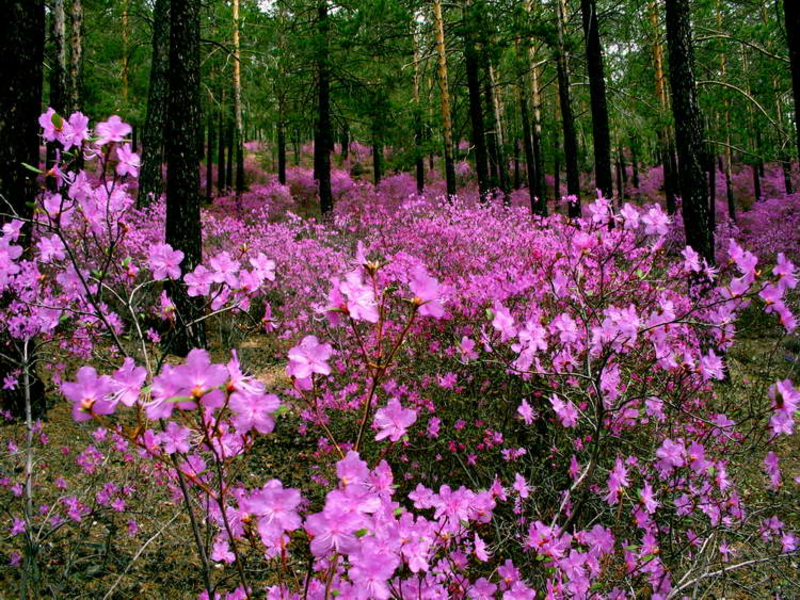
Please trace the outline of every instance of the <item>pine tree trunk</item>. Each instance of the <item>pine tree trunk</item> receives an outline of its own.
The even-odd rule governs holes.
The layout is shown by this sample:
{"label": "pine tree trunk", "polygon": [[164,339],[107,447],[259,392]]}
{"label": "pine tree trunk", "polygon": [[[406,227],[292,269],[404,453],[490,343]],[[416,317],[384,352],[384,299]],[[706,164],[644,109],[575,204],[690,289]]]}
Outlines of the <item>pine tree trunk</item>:
{"label": "pine tree trunk", "polygon": [[206,199],[210,202],[213,197],[213,174],[214,166],[213,157],[215,142],[215,125],[213,121],[213,113],[209,110],[207,117],[207,122],[208,140],[206,154]]}
{"label": "pine tree trunk", "polygon": [[82,106],[83,64],[83,36],[84,20],[82,0],[72,0],[71,21],[71,31],[72,29],[71,42],[70,83],[70,107],[69,112],[80,110]]}
{"label": "pine tree trunk", "polygon": [[487,154],[480,87],[479,60],[474,40],[474,31],[478,26],[471,3],[467,3],[464,8],[464,54],[469,103],[469,112],[471,128],[471,143],[474,149],[479,192],[481,201],[487,201],[491,187],[487,161]]}
{"label": "pine tree trunk", "polygon": [[596,0],[581,0],[582,22],[586,40],[587,69],[589,78],[592,120],[595,175],[595,187],[600,190],[606,198],[610,198],[612,193],[611,166],[611,144],[602,48],[599,35]]}
{"label": "pine tree trunk", "polygon": [[573,111],[572,110],[568,68],[564,40],[565,9],[563,0],[557,0],[558,24],[558,44],[556,61],[558,88],[562,116],[561,116],[564,141],[564,153],[566,166],[567,184],[567,194],[575,197],[575,201],[569,203],[568,215],[573,218],[581,216],[580,185],[580,177],[578,161],[578,150]]}
{"label": "pine tree trunk", "polygon": [[[199,54],[200,32],[200,0],[172,0],[170,10],[169,82],[167,132],[165,143],[168,169],[166,224],[166,242],[185,254],[181,265],[183,272],[192,271],[202,260],[199,181],[198,140],[200,111],[200,65]],[[202,299],[189,297],[184,283],[178,281],[169,285],[169,294],[175,305],[178,320],[174,335],[168,338],[169,352],[184,356],[192,347],[205,347],[205,331],[203,322],[194,323],[201,315]]]}
{"label": "pine tree trunk", "polygon": [[798,157],[800,157],[800,4],[795,0],[783,0],[784,9],[785,25],[790,56],[790,64],[792,79],[792,85],[794,101],[795,123],[796,129]]}
{"label": "pine tree trunk", "polygon": [[[38,188],[35,174],[25,169],[22,163],[39,166],[39,129],[38,122],[42,98],[44,52],[46,29],[45,6],[43,0],[16,0],[6,3],[0,31],[0,120],[0,195],[0,225],[7,222],[9,213],[26,220],[33,218],[33,208]],[[10,375],[17,380],[15,372],[24,360],[24,354],[19,347],[4,335],[0,339],[0,382]],[[3,407],[17,417],[25,417],[26,409],[25,386],[22,381],[16,390],[3,390],[0,394]],[[42,417],[46,409],[45,387],[34,371],[29,389],[33,419]],[[30,229],[27,224],[23,229],[20,244],[26,248],[30,242]],[[8,291],[2,300],[3,304],[12,301],[12,294]],[[36,597],[35,589],[30,597]]]}
{"label": "pine tree trunk", "polygon": [[147,205],[154,199],[158,199],[163,192],[162,167],[164,160],[164,138],[167,119],[169,84],[169,47],[170,41],[169,0],[156,0],[153,16],[154,20],[153,31],[151,68],[146,117],[142,141],[143,145],[142,161],[137,202],[140,207]]}
{"label": "pine tree trunk", "polygon": [[758,164],[753,164],[752,166],[753,184],[755,201],[759,203],[762,199],[761,181]]}
{"label": "pine tree trunk", "polygon": [[235,135],[236,169],[235,189],[238,200],[245,188],[244,176],[244,154],[243,150],[244,134],[242,107],[242,98],[240,48],[240,17],[239,12],[240,0],[232,0],[232,12],[233,30],[232,34],[233,56],[233,80],[234,102],[234,113],[236,129]]}
{"label": "pine tree trunk", "polygon": [[433,0],[433,8],[438,67],[438,77],[440,89],[444,153],[446,187],[448,196],[454,196],[456,192],[455,169],[453,155],[452,125],[448,79],[446,50],[445,46],[444,29],[441,0]]}
{"label": "pine tree trunk", "polygon": [[516,49],[519,68],[518,76],[521,82],[517,87],[520,116],[522,126],[523,148],[525,157],[527,182],[532,214],[539,214],[542,197],[536,194],[537,166],[535,160],[531,132],[528,99],[529,95],[528,90],[528,76],[519,55],[519,40],[517,40]]}
{"label": "pine tree trunk", "polygon": [[315,139],[314,160],[316,176],[319,183],[320,209],[323,215],[329,213],[333,208],[333,200],[331,186],[331,176],[330,153],[332,142],[330,104],[330,72],[328,50],[328,43],[329,21],[327,0],[321,0],[318,4],[318,33],[317,64],[318,86],[318,112],[317,129]]}
{"label": "pine tree trunk", "polygon": [[632,180],[632,187],[638,190],[640,186],[639,163],[638,150],[637,145],[639,140],[632,140],[631,147]]}
{"label": "pine tree trunk", "polygon": [[234,151],[235,141],[235,124],[233,120],[229,118],[228,122],[226,142],[227,150],[227,158],[225,185],[226,191],[233,190],[233,185]]}
{"label": "pine tree trunk", "polygon": [[279,184],[286,185],[286,141],[285,124],[283,118],[283,114],[280,114],[277,126],[278,130],[277,131],[278,174]]}
{"label": "pine tree trunk", "polygon": [[[531,140],[534,165],[532,170],[533,182],[529,181],[529,186],[536,201],[532,207],[535,213],[543,216],[547,216],[547,189],[545,175],[545,164],[543,146],[541,109],[542,103],[540,84],[540,68],[537,64],[536,46],[527,39],[528,50],[527,54],[528,64],[528,74],[525,78],[526,93],[532,102],[531,121]],[[532,0],[526,0],[524,8],[529,15],[533,9]]]}
{"label": "pine tree trunk", "polygon": [[[66,118],[68,109],[67,78],[66,15],[63,0],[54,0],[50,11],[50,26],[53,49],[49,81],[50,92],[49,97],[49,105],[59,114]],[[55,161],[57,142],[48,142],[47,146],[46,159],[46,168],[50,171]],[[50,191],[56,191],[56,178],[48,178],[47,183]]]}
{"label": "pine tree trunk", "polygon": [[224,195],[226,187],[226,142],[225,123],[226,119],[225,100],[225,86],[221,85],[220,102],[218,121],[218,146],[217,159],[218,163],[217,184],[217,189],[219,196]]}
{"label": "pine tree trunk", "polygon": [[420,75],[419,34],[415,31],[413,37],[414,48],[413,53],[414,70],[413,79],[414,124],[415,160],[415,170],[417,194],[423,194],[424,190],[425,180],[423,146],[423,130],[422,109],[420,95]]}
{"label": "pine tree trunk", "polygon": [[715,264],[714,243],[714,233],[711,227],[707,189],[703,164],[704,152],[704,140],[703,123],[698,101],[694,72],[694,53],[691,30],[689,0],[670,0],[666,5],[666,16],[672,102],[679,165],[683,220],[688,244],[711,264]]}
{"label": "pine tree trunk", "polygon": [[505,152],[505,141],[503,129],[502,114],[500,99],[497,88],[497,84],[494,72],[494,68],[491,61],[487,61],[488,67],[488,90],[487,99],[491,109],[493,128],[493,142],[495,146],[495,156],[499,180],[499,186],[503,193],[505,205],[510,203],[509,190],[508,171]]}

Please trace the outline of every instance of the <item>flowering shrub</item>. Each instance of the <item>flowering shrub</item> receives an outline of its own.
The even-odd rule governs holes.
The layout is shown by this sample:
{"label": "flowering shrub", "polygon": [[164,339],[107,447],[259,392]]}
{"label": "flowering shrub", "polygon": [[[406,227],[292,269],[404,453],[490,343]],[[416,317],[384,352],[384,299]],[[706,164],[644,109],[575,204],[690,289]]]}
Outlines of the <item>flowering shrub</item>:
{"label": "flowering shrub", "polygon": [[[65,160],[53,169],[58,188],[39,197],[27,254],[20,219],[5,224],[0,242],[0,290],[10,297],[0,326],[18,351],[17,368],[4,384],[29,389],[32,375],[46,370],[78,423],[94,424],[93,442],[78,453],[82,483],[39,485],[33,457],[46,446],[44,427],[28,414],[24,440],[9,448],[18,473],[4,478],[12,563],[23,572],[22,593],[34,591],[47,537],[70,528],[84,532],[100,521],[135,537],[139,522],[125,513],[161,492],[189,518],[183,530],[201,565],[196,592],[205,598],[325,598],[496,598],[681,597],[753,566],[789,564],[798,557],[797,518],[789,511],[793,482],[782,470],[800,396],[790,377],[777,377],[743,403],[733,400],[728,358],[744,312],[763,311],[773,332],[797,329],[789,298],[798,281],[792,258],[778,251],[773,267],[731,238],[724,241],[720,269],[703,263],[690,247],[679,247],[669,218],[658,205],[614,207],[603,197],[584,208],[584,218],[570,222],[558,214],[533,221],[524,202],[481,204],[471,188],[449,203],[429,191],[419,196],[409,175],[389,176],[378,189],[338,174],[334,219],[324,224],[281,213],[314,199],[315,184],[306,170],[290,169],[289,191],[272,180],[236,200],[219,199],[203,213],[204,261],[189,273],[182,270],[183,253],[163,242],[164,205],[137,212],[127,190],[139,162],[124,140],[130,129],[115,116],[91,130],[79,112],[66,121],[49,111],[41,118],[45,139],[61,142]],[[203,321],[231,320],[255,340],[284,349],[285,386],[268,385],[249,373],[243,351],[193,349],[184,360],[169,356],[158,343],[184,324],[168,294],[176,284],[204,300]],[[292,425],[309,443],[307,461],[291,483],[257,470],[268,440]],[[95,163],[91,172],[72,170],[67,152],[75,146]],[[732,457],[745,452],[756,455],[757,476]]]}

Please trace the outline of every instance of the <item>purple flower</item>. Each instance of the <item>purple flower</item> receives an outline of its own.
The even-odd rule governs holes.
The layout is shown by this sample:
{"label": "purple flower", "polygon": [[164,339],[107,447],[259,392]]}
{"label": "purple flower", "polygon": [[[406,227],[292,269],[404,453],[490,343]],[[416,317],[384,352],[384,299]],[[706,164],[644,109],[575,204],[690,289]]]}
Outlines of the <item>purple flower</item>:
{"label": "purple flower", "polygon": [[287,374],[300,380],[308,379],[314,373],[324,375],[330,375],[331,369],[327,362],[330,358],[333,352],[333,348],[328,344],[320,344],[316,336],[306,336],[299,345],[290,349],[288,354],[289,362],[287,369]]}
{"label": "purple flower", "polygon": [[419,314],[422,316],[429,316],[433,318],[439,319],[444,316],[444,309],[441,300],[442,291],[439,282],[428,274],[424,266],[418,265],[411,272],[409,287],[414,296],[413,300],[419,307]]}
{"label": "purple flower", "polygon": [[179,250],[173,250],[170,244],[154,244],[150,246],[148,264],[153,273],[154,280],[162,280],[167,278],[176,279],[180,278],[181,271],[179,266],[184,257],[184,253]]}
{"label": "purple flower", "polygon": [[374,420],[374,424],[379,430],[375,437],[376,441],[382,440],[388,437],[392,442],[396,442],[406,434],[406,430],[417,420],[417,412],[412,409],[404,409],[397,398],[392,398],[387,404],[387,406],[376,411]]}
{"label": "purple flower", "polygon": [[134,178],[138,177],[141,160],[138,154],[133,152],[129,143],[124,144],[116,148],[118,162],[116,169],[117,174],[121,176],[129,175]]}
{"label": "purple flower", "polygon": [[96,144],[103,145],[112,142],[121,142],[132,130],[131,126],[121,121],[120,116],[114,115],[106,121],[98,123],[95,128],[95,132],[98,138]]}

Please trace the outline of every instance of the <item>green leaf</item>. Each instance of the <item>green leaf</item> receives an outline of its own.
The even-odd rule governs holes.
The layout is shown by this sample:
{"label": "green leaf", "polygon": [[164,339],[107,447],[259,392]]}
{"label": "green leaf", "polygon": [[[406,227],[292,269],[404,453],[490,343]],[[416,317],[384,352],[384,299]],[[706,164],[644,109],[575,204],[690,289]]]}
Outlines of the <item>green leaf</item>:
{"label": "green leaf", "polygon": [[23,162],[22,161],[21,165],[28,170],[38,174],[41,174],[45,172],[42,170],[27,163]]}
{"label": "green leaf", "polygon": [[367,528],[363,528],[359,530],[357,530],[354,534],[355,536],[359,538],[363,537],[369,533],[369,531]]}
{"label": "green leaf", "polygon": [[51,121],[53,125],[54,125],[56,129],[61,130],[63,126],[63,119],[59,114],[54,112],[51,116]]}

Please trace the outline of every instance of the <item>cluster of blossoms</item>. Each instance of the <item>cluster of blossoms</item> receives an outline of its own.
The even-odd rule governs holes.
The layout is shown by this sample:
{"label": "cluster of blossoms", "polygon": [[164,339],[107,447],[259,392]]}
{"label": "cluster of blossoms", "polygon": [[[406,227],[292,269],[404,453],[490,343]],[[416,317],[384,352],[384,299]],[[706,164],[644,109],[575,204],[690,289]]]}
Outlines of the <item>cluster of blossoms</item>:
{"label": "cluster of blossoms", "polygon": [[[237,220],[219,202],[203,214],[205,256],[191,272],[181,268],[185,256],[162,239],[163,204],[136,211],[127,188],[139,165],[124,139],[131,129],[114,116],[91,131],[81,114],[65,120],[49,110],[41,119],[44,138],[97,161],[99,172],[58,172],[57,190],[43,192],[32,227],[33,250],[22,252],[22,221],[9,221],[0,235],[0,290],[13,298],[2,310],[4,332],[17,344],[82,360],[74,375],[63,365],[52,366],[60,393],[71,403],[74,420],[101,426],[76,460],[85,474],[100,476],[109,445],[125,465],[138,465],[178,504],[209,527],[209,536],[192,536],[206,576],[204,598],[217,597],[211,563],[240,583],[226,598],[422,597],[427,598],[601,598],[680,597],[742,554],[744,564],[756,553],[778,561],[798,553],[797,525],[775,506],[746,507],[730,457],[761,434],[765,488],[778,499],[791,484],[781,469],[780,435],[792,435],[800,396],[790,378],[775,382],[766,397],[739,404],[724,401],[718,383],[730,376],[728,360],[742,315],[759,308],[786,333],[797,328],[791,304],[798,277],[790,257],[778,253],[773,269],[734,240],[726,241],[720,268],[707,264],[689,247],[674,248],[671,218],[658,206],[624,205],[618,212],[604,197],[585,207],[585,218],[569,221],[557,214],[531,223],[524,209],[418,194],[401,175],[377,190],[349,179],[331,223],[320,224],[285,215],[279,223],[253,198],[249,216]],[[204,302],[203,319],[229,313],[249,327],[264,305],[259,331],[279,345],[289,381],[280,398],[246,370],[236,351],[222,364],[200,348],[178,363],[161,356],[152,342],[183,325],[166,290],[179,283]],[[31,547],[44,528],[87,522],[97,506],[123,516],[143,485],[109,481],[86,498],[58,489],[58,511],[13,511],[8,530]],[[269,475],[254,483],[251,467],[280,414],[314,442],[308,470],[293,487]],[[266,561],[279,575],[268,584],[253,581],[251,565]],[[26,487],[11,478],[0,483],[14,499],[24,499]],[[24,385],[31,366],[26,361],[5,385]],[[366,194],[376,200],[368,212],[357,206]],[[139,524],[130,518],[127,531],[135,536]],[[29,440],[43,433],[32,423]],[[105,173],[114,156],[114,177]]]}

